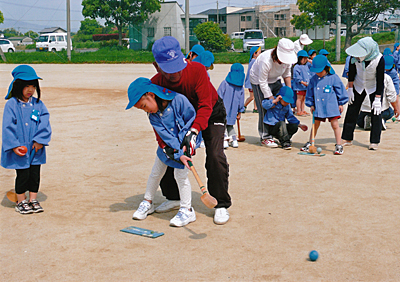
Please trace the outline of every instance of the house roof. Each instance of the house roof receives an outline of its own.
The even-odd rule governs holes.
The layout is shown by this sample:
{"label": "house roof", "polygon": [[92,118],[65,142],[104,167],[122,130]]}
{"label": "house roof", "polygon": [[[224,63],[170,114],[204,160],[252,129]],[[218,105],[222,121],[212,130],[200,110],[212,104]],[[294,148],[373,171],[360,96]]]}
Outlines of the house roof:
{"label": "house roof", "polygon": [[67,31],[60,27],[53,27],[49,28],[46,28],[38,32],[41,33],[51,33],[59,29],[63,30],[64,32],[68,32]]}
{"label": "house roof", "polygon": [[287,6],[275,7],[261,12],[264,13],[272,13],[279,12],[285,10],[290,10],[290,6],[288,4]]}

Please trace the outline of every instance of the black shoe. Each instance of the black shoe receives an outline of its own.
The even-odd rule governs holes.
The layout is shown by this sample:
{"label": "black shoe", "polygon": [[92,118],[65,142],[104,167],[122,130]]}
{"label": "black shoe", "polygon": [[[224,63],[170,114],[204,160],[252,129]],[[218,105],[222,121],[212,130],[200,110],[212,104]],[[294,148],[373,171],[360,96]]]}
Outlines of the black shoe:
{"label": "black shoe", "polygon": [[23,214],[29,214],[34,212],[26,200],[25,200],[21,202],[16,205],[15,210],[20,213]]}
{"label": "black shoe", "polygon": [[42,209],[44,208],[42,208],[37,200],[31,200],[33,201],[29,202],[29,205],[34,213],[37,213],[45,211]]}
{"label": "black shoe", "polygon": [[291,144],[287,143],[286,143],[282,145],[282,148],[285,150],[291,150],[292,146],[291,148]]}

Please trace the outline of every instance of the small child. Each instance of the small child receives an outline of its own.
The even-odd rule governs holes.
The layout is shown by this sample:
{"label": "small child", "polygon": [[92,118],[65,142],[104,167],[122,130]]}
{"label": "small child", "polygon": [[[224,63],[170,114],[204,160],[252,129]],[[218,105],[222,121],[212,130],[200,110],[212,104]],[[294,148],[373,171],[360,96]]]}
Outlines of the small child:
{"label": "small child", "polygon": [[187,56],[187,61],[192,61],[197,57],[203,52],[205,51],[204,47],[199,44],[195,44],[189,52]]}
{"label": "small child", "polygon": [[194,62],[198,62],[204,65],[206,68],[208,75],[209,75],[208,71],[214,69],[214,64],[213,66],[214,60],[214,55],[209,51],[204,51],[198,56],[194,59],[193,60]]}
{"label": "small child", "polygon": [[307,87],[311,77],[310,73],[309,68],[306,64],[308,60],[308,55],[306,51],[302,50],[297,53],[298,58],[298,62],[293,69],[293,82],[292,89],[296,92],[297,98],[296,104],[297,110],[297,116],[307,116],[310,114],[305,111],[305,99]]}
{"label": "small child", "polygon": [[394,45],[393,54],[395,66],[396,72],[397,70],[399,74],[400,72],[400,58],[399,54],[400,50],[400,45],[397,41]]}
{"label": "small child", "polygon": [[[15,210],[21,214],[25,214],[43,212],[43,209],[37,199],[40,181],[40,171],[41,165],[46,163],[46,155],[45,148],[50,141],[52,132],[49,120],[49,113],[45,105],[40,99],[41,93],[38,80],[43,78],[38,77],[34,69],[27,65],[18,65],[12,72],[13,80],[10,85],[5,100],[9,99],[5,105],[3,116],[1,165],[7,169],[16,169],[15,191],[17,195],[17,203]],[[29,190],[29,202],[26,201],[25,192]],[[37,92],[37,98],[32,96]]]}
{"label": "small child", "polygon": [[227,119],[225,131],[225,135],[224,148],[229,148],[229,140],[233,148],[238,148],[238,143],[236,133],[234,127],[236,120],[241,118],[241,113],[245,111],[244,104],[244,89],[243,85],[245,77],[244,68],[240,63],[236,63],[231,66],[231,69],[226,78],[220,85],[218,89],[218,94],[221,98],[223,100],[227,115]]}
{"label": "small child", "polygon": [[[400,110],[400,80],[398,75],[395,69],[394,58],[394,57],[390,55],[386,55],[385,57],[384,55],[385,65],[385,74],[389,75],[392,80],[396,93],[397,98],[395,102],[396,104],[396,108]],[[400,116],[398,112],[396,110],[395,116],[397,119],[397,121],[400,121]]]}
{"label": "small child", "polygon": [[[250,81],[250,71],[256,59],[261,53],[261,47],[259,46],[255,46],[250,49],[250,57],[247,74],[245,80],[245,88],[247,88],[250,94],[250,95],[246,100],[244,104],[245,109],[247,108],[248,104],[254,100],[254,96],[252,88]],[[254,101],[254,106],[253,113],[258,113],[256,105]]]}
{"label": "small child", "polygon": [[[314,117],[315,122],[314,127],[314,137],[315,137],[321,122],[325,122],[326,118],[328,118],[334,132],[336,142],[334,155],[342,155],[344,151],[341,142],[340,128],[338,120],[343,110],[343,105],[347,103],[348,99],[348,95],[344,86],[341,80],[335,73],[327,59],[325,55],[317,55],[313,61],[311,71],[317,73],[311,79],[307,89],[306,100],[305,104],[310,107]],[[301,149],[301,151],[309,152],[313,132],[310,133],[310,141],[305,144]]]}
{"label": "small child", "polygon": [[[128,91],[129,103],[126,109],[130,109],[132,106],[145,111],[148,115],[149,119],[157,138],[161,144],[157,149],[155,162],[148,180],[144,199],[140,204],[137,210],[133,215],[133,219],[142,220],[155,211],[153,204],[154,195],[164,174],[169,166],[174,168],[174,176],[178,186],[180,197],[180,208],[177,214],[170,221],[170,226],[182,227],[196,220],[195,212],[191,204],[191,186],[188,177],[188,172],[190,168],[188,162],[192,159],[185,155],[180,145],[187,132],[190,128],[195,118],[195,110],[191,104],[185,96],[156,85],[152,84],[150,80],[146,78],[139,78],[130,84]],[[201,133],[199,133],[196,143],[197,147],[201,141]],[[190,148],[190,155],[194,154],[194,148]]]}
{"label": "small child", "polygon": [[263,99],[262,104],[263,108],[267,110],[263,121],[268,127],[268,132],[274,137],[278,139],[283,149],[287,150],[291,150],[291,139],[294,134],[298,131],[299,126],[303,131],[307,131],[307,126],[300,124],[299,120],[294,116],[291,108],[289,104],[294,102],[293,94],[293,90],[287,86],[283,86],[280,90],[276,98],[272,99]]}

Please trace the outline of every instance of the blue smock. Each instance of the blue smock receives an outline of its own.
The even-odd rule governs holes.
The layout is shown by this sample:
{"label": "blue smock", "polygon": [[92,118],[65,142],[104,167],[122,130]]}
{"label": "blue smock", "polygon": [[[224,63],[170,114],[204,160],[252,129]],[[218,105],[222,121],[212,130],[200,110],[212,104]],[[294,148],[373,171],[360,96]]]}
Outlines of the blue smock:
{"label": "blue smock", "polygon": [[307,64],[303,65],[296,64],[293,69],[293,82],[292,87],[293,91],[303,91],[307,90],[307,87],[300,83],[302,81],[308,83],[309,83],[311,76],[311,74],[309,68]]}
{"label": "blue smock", "polygon": [[[187,98],[181,94],[177,94],[166,107],[163,112],[157,111],[159,112],[149,114],[149,119],[151,124],[156,132],[166,145],[174,149],[178,150],[178,152],[174,154],[174,160],[170,159],[164,152],[162,148],[159,145],[156,152],[159,159],[165,164],[174,168],[183,169],[184,165],[180,162],[180,158],[184,153],[180,146],[186,134],[191,127],[196,116],[196,113],[194,108]],[[202,140],[201,133],[199,131],[196,142],[196,148],[199,147]]]}
{"label": "blue smock", "polygon": [[245,88],[249,89],[253,89],[252,88],[250,80],[250,72],[251,68],[253,65],[256,59],[252,58],[250,62],[249,63],[247,72],[245,82]]}
{"label": "blue smock", "polygon": [[227,125],[234,125],[236,122],[237,113],[245,111],[244,104],[244,87],[236,86],[227,82],[225,79],[220,85],[217,91],[218,94],[221,98],[223,100],[226,111],[227,117]]}
{"label": "blue smock", "polygon": [[262,105],[266,112],[263,121],[266,124],[273,126],[280,121],[284,121],[286,120],[290,123],[294,124],[298,124],[300,123],[298,119],[294,116],[291,108],[289,103],[287,106],[283,106],[280,101],[276,104],[274,104],[272,99],[265,99],[262,101]]}
{"label": "blue smock", "polygon": [[390,69],[392,70],[386,71],[384,72],[389,75],[392,79],[396,92],[397,95],[399,95],[400,86],[400,82],[399,77],[396,70],[395,69],[395,68]]}
{"label": "blue smock", "polygon": [[339,105],[343,105],[348,102],[348,95],[344,85],[340,79],[337,74],[328,74],[321,78],[317,75],[313,76],[310,81],[307,91],[305,101],[305,105],[309,107],[314,106],[315,110],[314,112],[314,116],[320,118],[329,118],[333,117],[340,116]]}
{"label": "blue smock", "polygon": [[[46,107],[42,101],[37,102],[37,98],[32,97],[29,102],[25,103],[13,97],[7,101],[4,108],[2,130],[2,141],[1,166],[8,169],[25,169],[30,167],[30,165],[40,165],[46,163],[46,155],[45,146],[48,146],[51,139],[51,128],[49,120],[50,115]],[[27,147],[28,151],[24,156],[18,156],[12,149],[20,146],[24,146]],[[38,150],[30,164],[30,157],[33,152],[32,147],[34,142],[43,145],[42,149]],[[32,118],[32,114],[35,109],[37,118]]]}
{"label": "blue smock", "polygon": [[346,78],[347,80],[348,78],[349,67],[351,56],[347,56],[346,59],[344,69],[342,75],[342,77]]}

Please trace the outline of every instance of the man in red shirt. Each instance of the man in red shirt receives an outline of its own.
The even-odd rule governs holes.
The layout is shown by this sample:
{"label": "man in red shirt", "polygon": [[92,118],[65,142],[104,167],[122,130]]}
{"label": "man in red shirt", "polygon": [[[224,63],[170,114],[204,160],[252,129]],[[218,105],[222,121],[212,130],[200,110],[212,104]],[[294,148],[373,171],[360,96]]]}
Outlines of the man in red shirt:
{"label": "man in red shirt", "polygon": [[[181,145],[193,148],[195,143],[198,132],[202,130],[202,135],[205,143],[206,155],[206,166],[208,181],[207,185],[210,194],[218,200],[218,204],[215,209],[214,222],[217,224],[225,224],[229,219],[229,213],[227,209],[231,206],[231,200],[228,190],[228,186],[229,166],[224,151],[223,144],[226,119],[226,112],[222,99],[220,99],[214,87],[211,83],[205,68],[201,63],[186,61],[182,52],[178,41],[173,37],[166,36],[160,39],[155,42],[152,49],[155,60],[154,65],[159,72],[151,79],[153,83],[185,95],[195,108],[196,112],[196,116],[191,129],[187,134]],[[173,169],[168,169],[160,184],[163,194],[168,200],[157,208],[155,212],[165,212],[175,208],[179,208],[179,192],[173,174]]]}

